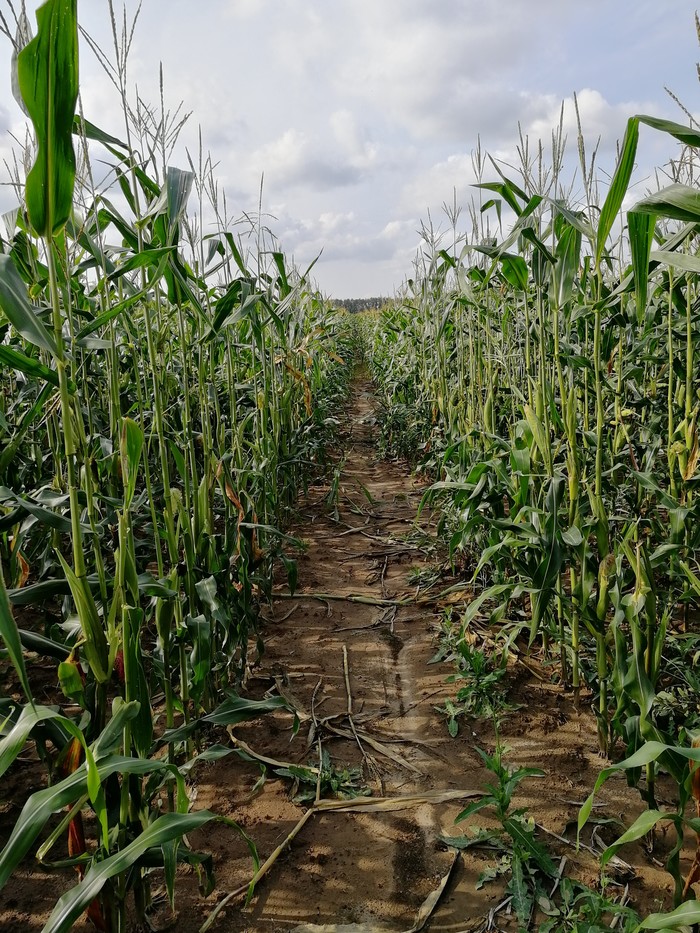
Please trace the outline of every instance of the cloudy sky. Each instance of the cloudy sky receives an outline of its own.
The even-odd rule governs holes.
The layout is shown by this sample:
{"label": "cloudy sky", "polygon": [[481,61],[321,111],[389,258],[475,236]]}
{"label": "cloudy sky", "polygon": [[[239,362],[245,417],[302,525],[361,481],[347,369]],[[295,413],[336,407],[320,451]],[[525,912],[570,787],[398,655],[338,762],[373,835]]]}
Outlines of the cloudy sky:
{"label": "cloudy sky", "polygon": [[[602,184],[614,165],[615,145],[630,115],[641,112],[686,120],[664,89],[666,84],[692,112],[700,111],[696,62],[700,57],[694,23],[694,0],[349,0],[144,0],[129,61],[130,78],[144,100],[157,104],[159,63],[163,64],[167,105],[193,111],[172,162],[186,168],[183,146],[196,150],[199,127],[234,215],[256,208],[262,172],[265,209],[284,249],[303,267],[323,251],[314,271],[320,288],[337,298],[390,294],[410,273],[422,223],[430,214],[436,226],[448,226],[440,207],[454,197],[465,206],[474,195],[472,153],[478,141],[505,165],[517,162],[518,123],[533,148],[538,137],[548,143],[563,100],[572,168],[576,151],[573,94],[577,94],[584,133],[591,150],[600,136],[598,162]],[[117,95],[86,46],[80,61],[85,117],[118,136],[123,134]],[[10,43],[0,45],[0,156],[8,158],[11,132],[23,136],[24,118],[9,92]],[[643,127],[636,182],[639,193],[653,183],[652,170],[679,151],[672,140]],[[81,23],[106,51],[112,51],[107,0],[78,0]],[[0,212],[14,206],[12,189],[0,186]],[[26,2],[31,19],[39,2]],[[126,10],[131,17],[138,5],[130,0]],[[582,194],[575,179],[571,197]]]}

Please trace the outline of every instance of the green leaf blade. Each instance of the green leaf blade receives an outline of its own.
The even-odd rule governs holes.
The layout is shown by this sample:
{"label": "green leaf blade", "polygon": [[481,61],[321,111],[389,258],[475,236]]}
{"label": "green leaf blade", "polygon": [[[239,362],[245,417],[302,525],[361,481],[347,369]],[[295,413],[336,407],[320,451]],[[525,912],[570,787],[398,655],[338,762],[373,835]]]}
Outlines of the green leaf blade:
{"label": "green leaf blade", "polygon": [[639,132],[639,119],[633,116],[628,122],[619,160],[609,190],[602,208],[597,231],[595,260],[598,267],[604,250],[606,242],[623,202],[630,180],[636,155]]}
{"label": "green leaf blade", "polygon": [[24,659],[21,640],[18,628],[14,618],[8,596],[1,563],[0,566],[0,636],[6,647],[11,660],[26,696],[33,708],[34,702]]}
{"label": "green leaf blade", "polygon": [[26,286],[9,255],[0,255],[0,308],[17,332],[29,342],[55,356],[57,355],[56,345],[52,335],[39,318],[29,301]]}
{"label": "green leaf blade", "polygon": [[77,0],[49,0],[37,10],[38,35],[19,53],[17,63],[19,88],[35,129],[38,149],[36,161],[27,178],[25,195],[30,220],[38,235],[50,237],[61,230],[71,215],[76,165],[72,136],[78,89],[78,41]]}

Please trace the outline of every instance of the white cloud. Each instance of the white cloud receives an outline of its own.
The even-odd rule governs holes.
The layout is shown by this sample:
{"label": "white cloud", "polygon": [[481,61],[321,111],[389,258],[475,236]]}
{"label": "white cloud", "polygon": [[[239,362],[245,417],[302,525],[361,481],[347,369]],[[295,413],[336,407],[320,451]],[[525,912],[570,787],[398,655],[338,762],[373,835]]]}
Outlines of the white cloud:
{"label": "white cloud", "polygon": [[328,235],[354,224],[355,216],[354,212],[342,213],[324,212],[318,218],[318,226],[323,233]]}
{"label": "white cloud", "polygon": [[378,237],[390,241],[395,241],[404,238],[407,234],[414,235],[419,225],[419,218],[410,218],[406,220],[395,220],[389,221],[381,231]]}
{"label": "white cloud", "polygon": [[262,170],[280,178],[283,182],[296,178],[301,168],[307,163],[308,146],[305,134],[290,127],[281,135],[254,152],[251,157],[251,162],[259,164]]}
{"label": "white cloud", "polygon": [[290,127],[280,136],[256,150],[248,157],[244,157],[244,163],[250,175],[259,177],[263,173],[273,191],[277,192],[282,187],[298,187],[321,191],[355,184],[360,178],[360,169],[350,160],[341,158],[316,144],[318,140],[312,140],[303,132]]}
{"label": "white cloud", "polygon": [[230,0],[224,6],[225,15],[235,19],[245,20],[260,15],[265,12],[268,7],[268,0]]}
{"label": "white cloud", "polygon": [[[380,101],[384,111],[414,137],[426,140],[437,133],[452,139],[468,136],[477,128],[484,134],[497,136],[516,121],[523,105],[516,83],[510,80],[514,64],[529,58],[530,40],[542,24],[528,3],[510,1],[497,5],[446,0],[439,4],[385,0],[381,3],[361,0],[352,6],[358,12],[354,25],[362,39],[352,44],[336,70],[336,89],[346,88],[372,105]],[[548,18],[550,30],[563,15],[568,3],[539,0],[538,13]]]}
{"label": "white cloud", "polygon": [[9,132],[11,124],[11,118],[8,109],[0,102],[0,132],[4,137]]}
{"label": "white cloud", "polygon": [[[575,95],[584,138],[592,147],[600,137],[602,147],[613,148],[616,141],[622,137],[629,117],[636,113],[644,112],[652,114],[658,110],[658,106],[652,102],[629,101],[613,104],[608,101],[599,90],[588,87],[581,90]],[[547,139],[553,127],[559,123],[561,108],[563,102],[563,130],[570,140],[575,140],[578,132],[578,124],[576,114],[576,106],[573,95],[567,97],[562,101],[558,100],[551,94],[541,99],[542,114],[529,122],[526,129],[533,138]]]}
{"label": "white cloud", "polygon": [[340,150],[345,153],[352,164],[358,168],[368,168],[377,162],[378,148],[369,138],[366,128],[360,126],[356,117],[350,110],[344,109],[333,112],[330,117],[330,126]]}

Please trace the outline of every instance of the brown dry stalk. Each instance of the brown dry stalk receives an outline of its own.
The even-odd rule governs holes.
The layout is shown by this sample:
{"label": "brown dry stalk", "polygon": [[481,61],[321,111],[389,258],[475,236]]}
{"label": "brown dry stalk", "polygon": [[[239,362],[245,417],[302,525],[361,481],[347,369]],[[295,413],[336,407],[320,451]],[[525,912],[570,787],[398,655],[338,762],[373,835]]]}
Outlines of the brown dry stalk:
{"label": "brown dry stalk", "polygon": [[[267,874],[282,853],[294,839],[314,814],[329,812],[392,812],[419,807],[428,804],[434,805],[481,796],[481,791],[463,790],[429,791],[393,797],[373,798],[357,798],[350,800],[321,800],[316,802],[308,809],[285,839],[273,852],[255,874],[249,884],[243,885],[226,895],[214,909],[200,929],[199,933],[206,933],[211,927],[222,910],[233,900],[248,892],[251,897],[256,884]],[[452,867],[441,883],[436,903],[448,881],[454,866],[454,861]],[[413,926],[412,932],[422,928]]]}

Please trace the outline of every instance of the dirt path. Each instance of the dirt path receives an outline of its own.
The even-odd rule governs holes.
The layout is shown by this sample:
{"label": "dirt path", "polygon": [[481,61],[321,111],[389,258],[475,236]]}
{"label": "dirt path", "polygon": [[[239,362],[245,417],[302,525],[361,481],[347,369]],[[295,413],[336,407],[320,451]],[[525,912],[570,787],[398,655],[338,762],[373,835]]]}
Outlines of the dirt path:
{"label": "dirt path", "polygon": [[[295,533],[309,544],[299,566],[299,589],[295,598],[276,597],[265,635],[266,653],[249,686],[261,694],[275,684],[303,714],[299,732],[293,739],[288,715],[272,716],[234,731],[259,754],[295,764],[318,763],[318,737],[337,768],[358,767],[374,797],[479,789],[487,777],[475,746],[493,747],[493,726],[466,725],[454,741],[448,736],[444,718],[435,708],[450,692],[447,666],[428,664],[436,649],[439,619],[430,605],[381,606],[336,599],[318,599],[310,594],[356,594],[374,601],[407,598],[415,592],[410,576],[435,563],[426,548],[431,539],[414,524],[422,492],[402,465],[378,461],[374,445],[374,401],[368,381],[355,381],[335,516],[327,501],[328,487],[311,489]],[[324,924],[348,925],[348,930],[410,931],[423,900],[435,889],[455,859],[439,837],[463,832],[453,821],[464,804],[425,804],[398,812],[315,814],[259,886],[249,907],[233,901],[213,928],[224,931],[305,930]],[[525,704],[502,728],[514,762],[547,767],[548,780],[523,783],[517,804],[528,807],[545,827],[562,834],[592,786],[600,766],[592,717],[577,713],[562,693],[517,667],[510,673],[513,698]],[[290,800],[289,783],[269,770],[263,789],[251,799],[260,768],[231,756],[200,773],[196,803],[236,819],[256,841],[263,859],[288,836],[305,810]],[[447,889],[429,923],[430,931],[479,931],[492,908],[502,901],[502,885],[476,890],[479,873],[495,860],[493,854],[471,849],[458,858]],[[223,895],[250,879],[250,859],[230,830],[215,826],[194,842],[216,853],[217,892],[205,902],[185,897],[177,930],[194,931]],[[620,782],[611,782],[600,798],[617,817],[639,802]],[[637,865],[637,892],[642,898],[663,892],[665,875],[641,861]],[[593,859],[564,846],[568,871],[592,882],[595,876]],[[345,731],[345,737],[314,726],[311,715]],[[357,740],[348,718],[348,684]],[[494,929],[509,928],[503,915]]]}
{"label": "dirt path", "polygon": [[[435,562],[422,548],[431,543],[414,525],[422,492],[403,467],[376,459],[374,401],[369,383],[362,379],[355,383],[344,463],[338,488],[336,516],[326,501],[328,488],[312,489],[295,533],[309,544],[300,561],[298,598],[274,600],[274,619],[265,632],[266,651],[258,676],[267,686],[276,677],[279,688],[301,709],[321,719],[338,713],[342,718],[331,723],[348,730],[345,656],[358,741],[319,730],[334,765],[362,767],[363,783],[377,796],[395,797],[414,793],[479,788],[479,757],[471,750],[445,748],[445,721],[433,707],[445,693],[445,669],[426,665],[437,645],[431,633],[439,622],[429,607],[369,605],[355,602],[310,598],[304,594],[356,594],[376,601],[412,597],[409,576]],[[451,834],[460,803],[436,806],[429,804],[394,813],[333,813],[315,816],[261,886],[253,904],[241,914],[230,910],[222,930],[289,930],[302,923],[366,923],[368,929],[410,929],[422,902],[449,869],[454,856],[438,843],[441,832]],[[230,814],[244,822],[265,855],[290,832],[302,811],[288,800],[289,783],[273,779],[258,798]],[[292,762],[317,762],[317,742],[307,747],[311,723],[302,722],[297,738],[289,744],[289,732],[271,735],[270,720],[235,732],[259,752]],[[208,780],[200,786],[197,805],[222,809],[221,788],[228,765],[221,764],[216,785]],[[235,887],[240,875],[233,860],[217,869],[218,890]],[[449,922],[447,907],[443,929],[464,929],[464,915]],[[235,776],[240,778],[240,765],[231,763]],[[400,766],[386,754],[405,762]],[[282,720],[271,723],[275,732]]]}
{"label": "dirt path", "polygon": [[[338,599],[311,599],[305,593],[361,596],[374,601],[410,598],[409,574],[431,564],[421,546],[428,543],[413,527],[422,491],[400,466],[378,461],[375,454],[373,398],[367,381],[356,382],[345,455],[338,491],[336,516],[325,500],[328,489],[312,489],[296,534],[309,544],[299,566],[298,598],[274,600],[274,619],[266,631],[266,652],[258,675],[267,685],[275,677],[279,688],[299,708],[319,719],[339,715],[330,724],[348,732],[348,691],[358,738],[335,736],[323,727],[317,732],[336,767],[361,767],[364,785],[376,796],[396,797],[421,791],[471,789],[476,756],[471,753],[468,770],[443,758],[444,724],[431,705],[444,690],[444,671],[425,666],[433,647],[429,631],[436,619],[424,607],[370,605]],[[253,904],[237,917],[230,912],[223,927],[232,930],[289,930],[302,923],[365,923],[372,929],[409,929],[420,905],[452,863],[451,854],[438,848],[439,833],[450,829],[459,804],[450,807],[426,805],[395,813],[333,813],[315,816],[261,886]],[[272,780],[257,799],[233,814],[242,820],[265,852],[285,838],[302,811],[288,800],[288,783]],[[261,752],[287,761],[317,763],[317,741],[309,743],[311,722],[303,721],[296,739],[289,745],[289,733],[274,735],[278,723],[268,721],[235,732]],[[211,800],[202,786],[196,805],[222,807],[216,786],[210,785]],[[218,871],[219,889],[226,888]]]}

